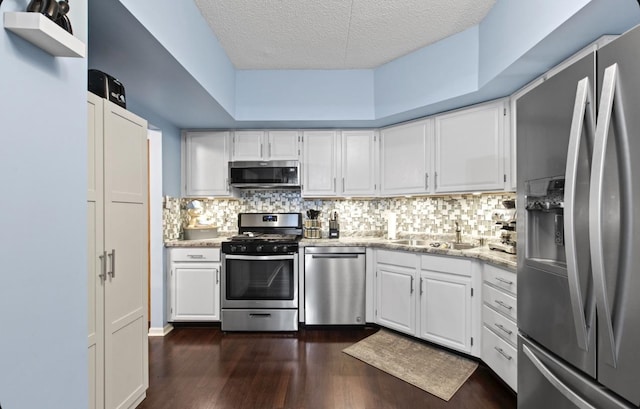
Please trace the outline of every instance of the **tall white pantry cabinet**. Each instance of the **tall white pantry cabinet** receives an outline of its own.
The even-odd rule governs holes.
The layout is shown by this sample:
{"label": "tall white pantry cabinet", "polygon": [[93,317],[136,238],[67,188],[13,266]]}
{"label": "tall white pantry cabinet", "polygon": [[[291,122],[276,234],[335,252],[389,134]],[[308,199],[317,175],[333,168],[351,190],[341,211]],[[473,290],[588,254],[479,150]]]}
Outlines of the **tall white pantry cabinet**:
{"label": "tall white pantry cabinet", "polygon": [[147,329],[148,209],[147,124],[145,120],[106,100],[88,93],[88,289],[89,409],[135,408],[144,398],[149,384]]}

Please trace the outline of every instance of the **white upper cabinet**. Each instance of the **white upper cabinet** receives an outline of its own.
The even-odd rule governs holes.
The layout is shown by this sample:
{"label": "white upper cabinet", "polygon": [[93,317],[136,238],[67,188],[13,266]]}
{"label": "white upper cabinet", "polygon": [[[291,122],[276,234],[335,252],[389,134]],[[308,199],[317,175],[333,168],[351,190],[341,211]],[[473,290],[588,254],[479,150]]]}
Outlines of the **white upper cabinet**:
{"label": "white upper cabinet", "polygon": [[338,163],[340,163],[338,146],[339,142],[339,132],[331,130],[329,131],[305,131],[303,134],[303,178],[302,195],[314,197],[330,197],[337,196]]}
{"label": "white upper cabinet", "polygon": [[434,193],[462,192],[504,190],[506,181],[505,162],[505,131],[508,127],[507,104],[503,99],[499,101],[481,105],[441,115],[435,117],[435,133],[434,142],[435,158]]}
{"label": "white upper cabinet", "polygon": [[342,196],[376,196],[378,181],[377,164],[376,160],[378,152],[377,135],[373,130],[355,130],[353,131],[343,131],[341,136],[342,140],[341,146],[342,148],[341,184],[337,187]]}
{"label": "white upper cabinet", "polygon": [[299,132],[287,130],[277,131],[248,130],[244,131],[235,131],[233,137],[232,161],[269,160],[297,160],[299,156]]}
{"label": "white upper cabinet", "polygon": [[276,160],[297,160],[300,154],[299,147],[300,136],[298,131],[293,131],[284,130],[280,131],[267,131],[267,146],[266,151],[268,155],[265,159]]}
{"label": "white upper cabinet", "polygon": [[195,131],[184,133],[183,158],[183,196],[231,196],[228,180],[228,168],[230,145],[230,132]]}
{"label": "white upper cabinet", "polygon": [[376,132],[372,130],[361,130],[337,131],[305,131],[302,138],[303,152],[303,178],[302,195],[308,197],[370,197],[376,195],[378,183],[377,168],[378,145]]}
{"label": "white upper cabinet", "polygon": [[381,130],[381,167],[380,172],[381,194],[390,196],[417,193],[430,193],[433,183],[433,178],[431,172],[431,155],[429,144],[432,136],[433,124],[433,119],[427,119]]}

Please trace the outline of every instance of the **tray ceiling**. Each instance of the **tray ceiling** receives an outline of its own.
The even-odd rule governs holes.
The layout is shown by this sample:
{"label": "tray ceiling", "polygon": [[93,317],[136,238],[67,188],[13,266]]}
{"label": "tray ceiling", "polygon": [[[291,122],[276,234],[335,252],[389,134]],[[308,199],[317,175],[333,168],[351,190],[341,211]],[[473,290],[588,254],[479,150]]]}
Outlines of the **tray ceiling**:
{"label": "tray ceiling", "polygon": [[197,6],[237,69],[363,69],[376,67],[478,24],[492,8],[496,0],[257,0],[195,0]]}

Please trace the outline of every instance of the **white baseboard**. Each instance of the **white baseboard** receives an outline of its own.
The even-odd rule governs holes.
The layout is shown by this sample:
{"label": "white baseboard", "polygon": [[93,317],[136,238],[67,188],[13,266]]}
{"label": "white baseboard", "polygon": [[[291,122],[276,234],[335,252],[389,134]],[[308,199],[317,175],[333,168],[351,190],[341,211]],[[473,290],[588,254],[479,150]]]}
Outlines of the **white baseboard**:
{"label": "white baseboard", "polygon": [[173,325],[169,324],[168,324],[163,327],[164,328],[153,327],[149,328],[148,336],[165,336],[174,329]]}

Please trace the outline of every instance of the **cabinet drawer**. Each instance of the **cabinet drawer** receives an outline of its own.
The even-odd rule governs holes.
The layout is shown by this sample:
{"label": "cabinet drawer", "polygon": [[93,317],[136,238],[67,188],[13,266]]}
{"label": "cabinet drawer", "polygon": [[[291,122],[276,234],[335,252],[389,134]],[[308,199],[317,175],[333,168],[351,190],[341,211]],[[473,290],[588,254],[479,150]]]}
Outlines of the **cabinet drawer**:
{"label": "cabinet drawer", "polygon": [[482,339],[482,360],[515,391],[517,391],[517,350],[505,341],[483,326]]}
{"label": "cabinet drawer", "polygon": [[415,254],[411,253],[395,251],[377,250],[376,259],[377,263],[381,263],[405,267],[407,268],[416,269],[418,260],[417,256]]}
{"label": "cabinet drawer", "polygon": [[517,322],[517,305],[516,298],[506,293],[496,289],[484,283],[483,286],[483,302],[487,305],[511,318]]}
{"label": "cabinet drawer", "polygon": [[486,327],[490,328],[502,338],[510,342],[513,346],[517,346],[517,326],[514,321],[502,315],[485,305],[483,305],[482,317],[483,323]]}
{"label": "cabinet drawer", "polygon": [[421,268],[424,270],[434,271],[467,276],[471,276],[471,261],[466,259],[451,257],[426,255],[421,255]]}
{"label": "cabinet drawer", "polygon": [[204,261],[220,261],[220,249],[216,248],[192,248],[176,248],[170,249],[170,262],[195,261],[201,262]]}
{"label": "cabinet drawer", "polygon": [[485,263],[484,268],[484,281],[492,285],[516,295],[517,289],[517,276],[515,273],[495,267],[491,265]]}

